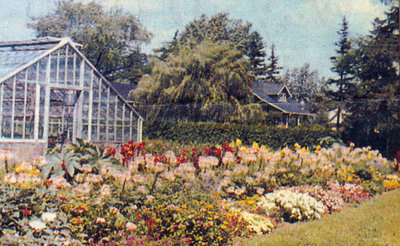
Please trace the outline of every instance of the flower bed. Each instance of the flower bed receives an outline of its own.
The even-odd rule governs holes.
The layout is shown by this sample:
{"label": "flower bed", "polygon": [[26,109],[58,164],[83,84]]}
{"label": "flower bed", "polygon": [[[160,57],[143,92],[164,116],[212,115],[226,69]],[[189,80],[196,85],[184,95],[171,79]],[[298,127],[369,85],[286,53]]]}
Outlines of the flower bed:
{"label": "flower bed", "polygon": [[165,245],[227,245],[236,237],[246,237],[251,234],[268,233],[282,221],[292,222],[319,218],[322,214],[341,210],[346,203],[358,203],[384,190],[389,190],[399,187],[399,178],[390,172],[390,163],[377,152],[366,148],[358,148],[335,145],[330,148],[316,148],[312,150],[295,145],[293,149],[285,148],[280,151],[272,151],[255,143],[251,146],[242,146],[241,141],[199,149],[173,151],[169,150],[162,154],[152,153],[146,150],[146,144],[129,142],[123,145],[118,153],[112,148],[103,148],[80,141],[78,145],[71,145],[61,149],[54,149],[45,156],[30,163],[9,164],[10,172],[1,174],[0,188],[1,194],[1,227],[0,240],[6,244],[43,244],[47,242],[100,245],[104,244],[135,245],[140,244]]}

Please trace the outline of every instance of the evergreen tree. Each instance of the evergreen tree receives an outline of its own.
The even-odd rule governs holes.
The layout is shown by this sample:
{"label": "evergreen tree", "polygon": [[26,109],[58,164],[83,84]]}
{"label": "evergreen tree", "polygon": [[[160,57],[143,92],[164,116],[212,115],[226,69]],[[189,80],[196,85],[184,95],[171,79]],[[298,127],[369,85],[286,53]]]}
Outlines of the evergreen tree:
{"label": "evergreen tree", "polygon": [[327,83],[329,87],[327,94],[328,97],[335,102],[335,107],[337,110],[337,118],[336,127],[339,132],[340,129],[341,115],[346,106],[346,102],[350,99],[352,94],[354,91],[354,83],[352,83],[354,78],[353,73],[353,60],[349,52],[351,48],[351,43],[348,37],[348,23],[345,16],[342,22],[341,28],[338,32],[340,38],[338,42],[335,42],[336,48],[336,56],[331,57],[333,64],[332,71],[336,73],[338,77],[334,79],[330,79]]}
{"label": "evergreen tree", "polygon": [[264,44],[262,38],[259,34],[258,32],[252,32],[249,37],[249,39],[245,44],[246,50],[245,48],[245,53],[248,58],[249,58],[252,68],[256,76],[260,76],[266,74],[265,56],[266,56],[264,49]]}
{"label": "evergreen tree", "polygon": [[354,93],[354,101],[349,108],[351,115],[348,121],[349,126],[347,132],[348,138],[360,145],[371,146],[380,150],[387,156],[393,155],[395,151],[399,150],[400,140],[399,132],[400,128],[400,106],[398,101],[400,97],[399,66],[398,46],[396,44],[398,33],[399,24],[398,11],[398,7],[394,7],[387,12],[384,20],[376,19],[370,36],[359,41],[358,47],[351,52],[356,65],[354,71],[358,82],[356,93]]}
{"label": "evergreen tree", "polygon": [[271,49],[271,54],[269,58],[268,59],[269,62],[267,66],[266,67],[266,78],[267,80],[275,83],[279,83],[280,81],[279,75],[282,68],[278,64],[278,59],[279,59],[275,54],[275,46],[276,45],[272,44]]}

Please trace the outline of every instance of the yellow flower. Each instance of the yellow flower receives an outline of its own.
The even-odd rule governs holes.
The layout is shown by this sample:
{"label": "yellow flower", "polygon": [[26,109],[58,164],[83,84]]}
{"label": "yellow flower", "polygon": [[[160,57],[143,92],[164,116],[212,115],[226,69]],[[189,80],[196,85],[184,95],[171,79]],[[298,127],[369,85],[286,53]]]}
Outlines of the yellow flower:
{"label": "yellow flower", "polygon": [[295,149],[300,149],[302,147],[297,143],[294,144]]}
{"label": "yellow flower", "polygon": [[38,170],[34,169],[30,171],[29,174],[31,176],[39,176],[40,174],[40,172]]}
{"label": "yellow flower", "polygon": [[249,204],[247,205],[251,205],[255,204],[255,201],[254,200],[250,200],[246,202]]}
{"label": "yellow flower", "polygon": [[236,139],[236,146],[241,146],[242,145],[242,141],[238,139]]}
{"label": "yellow flower", "polygon": [[253,143],[253,148],[257,150],[259,150],[259,146],[258,143],[254,142]]}
{"label": "yellow flower", "polygon": [[22,188],[29,187],[29,184],[25,183],[24,183],[20,185],[21,187]]}
{"label": "yellow flower", "polygon": [[181,208],[186,209],[187,209],[187,206],[185,204],[181,206]]}
{"label": "yellow flower", "polygon": [[22,166],[21,168],[21,164],[17,164],[15,169],[16,173],[19,173],[23,171]]}

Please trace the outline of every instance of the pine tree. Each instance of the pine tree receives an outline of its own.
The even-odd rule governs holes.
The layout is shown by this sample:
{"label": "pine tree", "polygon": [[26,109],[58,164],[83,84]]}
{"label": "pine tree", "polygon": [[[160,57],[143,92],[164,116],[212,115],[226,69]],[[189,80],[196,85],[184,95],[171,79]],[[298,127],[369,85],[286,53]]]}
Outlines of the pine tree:
{"label": "pine tree", "polygon": [[266,67],[266,78],[267,80],[275,83],[279,83],[280,81],[279,75],[282,68],[278,64],[278,59],[279,59],[275,54],[275,46],[276,45],[272,44],[271,49],[271,54],[269,58],[268,59],[269,63]]}
{"label": "pine tree", "polygon": [[264,44],[262,38],[258,32],[253,32],[249,35],[249,39],[245,44],[245,52],[250,61],[253,70],[256,76],[260,76],[265,74],[266,72],[265,58],[266,54],[264,50]]}
{"label": "pine tree", "polygon": [[353,60],[349,53],[351,47],[351,43],[348,37],[348,22],[345,16],[342,21],[341,29],[337,32],[340,38],[338,42],[335,42],[336,48],[336,56],[331,57],[331,60],[333,63],[332,71],[337,74],[338,77],[334,79],[330,79],[328,82],[330,89],[327,96],[335,102],[337,110],[337,119],[336,126],[338,131],[340,129],[341,115],[346,105],[346,102],[349,98],[351,94],[354,89],[354,84],[351,82],[354,78],[352,68],[352,64]]}

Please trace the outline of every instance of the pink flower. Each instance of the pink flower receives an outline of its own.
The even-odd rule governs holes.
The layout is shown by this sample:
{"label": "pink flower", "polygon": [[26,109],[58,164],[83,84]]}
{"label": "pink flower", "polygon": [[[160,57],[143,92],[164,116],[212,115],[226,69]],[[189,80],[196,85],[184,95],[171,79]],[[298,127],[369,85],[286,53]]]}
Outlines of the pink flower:
{"label": "pink flower", "polygon": [[126,224],[126,230],[129,231],[133,232],[137,230],[137,226],[134,224],[130,222],[129,222],[127,223]]}
{"label": "pink flower", "polygon": [[9,184],[15,184],[17,183],[17,179],[16,175],[12,173],[9,173],[5,175],[4,178],[4,183]]}

